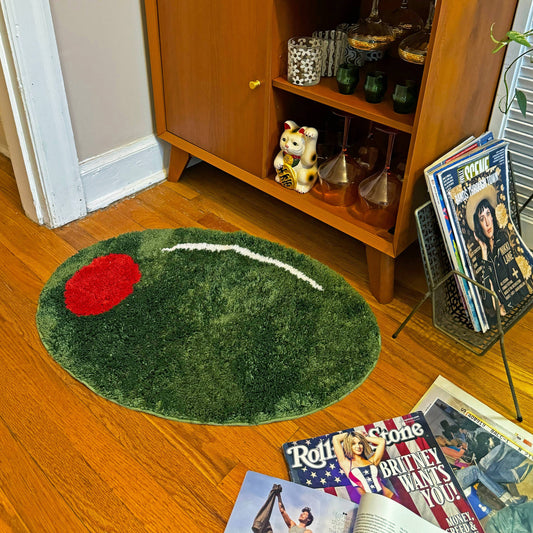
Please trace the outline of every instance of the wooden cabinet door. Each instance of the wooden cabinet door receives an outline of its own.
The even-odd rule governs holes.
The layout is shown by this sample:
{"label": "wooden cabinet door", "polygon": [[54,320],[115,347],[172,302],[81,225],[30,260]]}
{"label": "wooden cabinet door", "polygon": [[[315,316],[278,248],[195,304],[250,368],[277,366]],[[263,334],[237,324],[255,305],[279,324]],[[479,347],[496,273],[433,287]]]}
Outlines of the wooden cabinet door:
{"label": "wooden cabinet door", "polygon": [[[158,9],[166,126],[168,131],[253,174],[261,176],[263,172],[265,123],[268,111],[269,96],[271,89],[269,71],[268,44],[272,2],[243,0],[158,0]],[[262,84],[253,90],[249,88],[249,81],[259,80]]]}

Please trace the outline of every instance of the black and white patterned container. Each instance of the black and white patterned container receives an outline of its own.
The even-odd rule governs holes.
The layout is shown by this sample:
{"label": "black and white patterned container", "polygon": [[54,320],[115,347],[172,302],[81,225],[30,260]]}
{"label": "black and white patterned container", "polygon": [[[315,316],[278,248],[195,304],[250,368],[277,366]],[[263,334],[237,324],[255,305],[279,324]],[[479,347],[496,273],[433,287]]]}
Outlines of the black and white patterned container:
{"label": "black and white patterned container", "polygon": [[293,84],[301,86],[310,86],[318,84],[320,81],[322,69],[322,50],[323,42],[321,39],[312,37],[293,37],[288,42],[288,81]]}
{"label": "black and white patterned container", "polygon": [[345,56],[346,48],[346,35],[344,32],[335,30],[327,30],[323,31],[315,31],[312,35],[312,37],[322,39],[322,47],[323,51],[321,76],[326,77],[331,77],[336,76],[339,65],[342,64]]}

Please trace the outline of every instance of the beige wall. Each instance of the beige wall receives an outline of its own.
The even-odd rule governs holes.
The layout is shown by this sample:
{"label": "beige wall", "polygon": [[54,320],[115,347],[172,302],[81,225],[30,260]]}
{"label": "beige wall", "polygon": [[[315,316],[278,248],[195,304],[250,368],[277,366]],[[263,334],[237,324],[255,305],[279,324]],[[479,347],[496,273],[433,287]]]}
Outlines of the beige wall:
{"label": "beige wall", "polygon": [[[0,153],[1,153],[9,157],[9,152],[5,130],[4,125],[5,117],[0,112]],[[0,68],[0,102],[7,91],[3,74]]]}
{"label": "beige wall", "polygon": [[114,0],[110,1],[80,0],[51,0],[50,4],[74,135],[79,160],[83,161],[154,133],[149,84],[148,57],[145,40],[144,11],[142,0]]}
{"label": "beige wall", "polygon": [[0,115],[0,153],[9,156],[9,152],[5,133],[2,121],[2,117]]}

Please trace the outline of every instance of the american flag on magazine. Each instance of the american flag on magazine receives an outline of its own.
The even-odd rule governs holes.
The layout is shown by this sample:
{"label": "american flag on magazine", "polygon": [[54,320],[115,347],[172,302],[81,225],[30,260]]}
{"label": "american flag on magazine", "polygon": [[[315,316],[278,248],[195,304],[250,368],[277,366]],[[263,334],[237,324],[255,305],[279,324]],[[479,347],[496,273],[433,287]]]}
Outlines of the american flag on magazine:
{"label": "american flag on magazine", "polygon": [[417,411],[406,415],[324,435],[283,444],[283,451],[292,481],[313,488],[359,503],[362,494],[369,492],[378,493],[395,500],[430,522],[451,533],[465,531],[482,533],[483,529],[458,483],[449,464],[443,454],[422,412]]}

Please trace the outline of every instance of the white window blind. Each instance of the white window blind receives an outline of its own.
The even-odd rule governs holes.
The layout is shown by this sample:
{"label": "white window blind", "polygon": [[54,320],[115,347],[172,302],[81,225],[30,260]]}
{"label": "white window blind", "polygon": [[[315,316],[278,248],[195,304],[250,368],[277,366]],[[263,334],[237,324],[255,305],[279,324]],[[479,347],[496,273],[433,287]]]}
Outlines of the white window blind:
{"label": "white window blind", "polygon": [[[514,94],[516,87],[525,93],[527,100],[527,109],[526,118],[522,114],[515,100],[508,114],[503,114],[499,108],[499,101],[505,93],[503,81],[503,72],[493,110],[489,128],[496,137],[506,139],[509,143],[513,171],[519,206],[523,205],[533,192],[533,51],[520,58],[506,77],[510,90],[510,94]],[[532,27],[533,15],[533,5],[531,0],[520,0],[512,29],[523,32]],[[522,236],[529,247],[533,249],[533,199],[522,212],[521,217]],[[526,48],[513,43],[508,48],[505,59],[505,66],[510,65]],[[496,38],[504,38],[497,34]]]}

